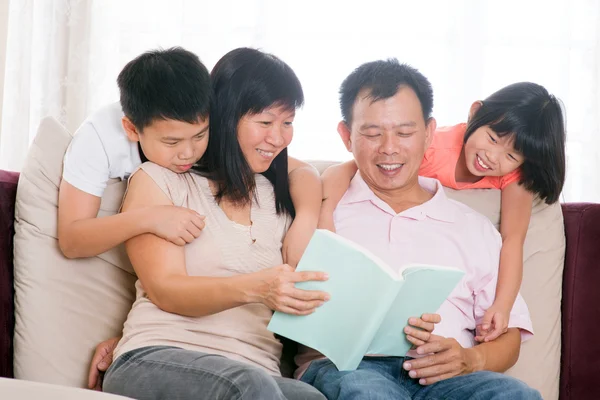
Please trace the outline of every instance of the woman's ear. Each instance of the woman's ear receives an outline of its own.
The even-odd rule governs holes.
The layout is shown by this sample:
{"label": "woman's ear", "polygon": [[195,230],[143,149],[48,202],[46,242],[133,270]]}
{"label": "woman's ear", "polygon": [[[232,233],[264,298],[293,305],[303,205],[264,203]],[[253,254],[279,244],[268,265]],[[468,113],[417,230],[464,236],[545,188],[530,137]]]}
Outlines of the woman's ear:
{"label": "woman's ear", "polygon": [[479,110],[483,105],[483,101],[477,100],[479,101],[476,101],[471,105],[469,113],[468,120],[471,120],[473,117]]}

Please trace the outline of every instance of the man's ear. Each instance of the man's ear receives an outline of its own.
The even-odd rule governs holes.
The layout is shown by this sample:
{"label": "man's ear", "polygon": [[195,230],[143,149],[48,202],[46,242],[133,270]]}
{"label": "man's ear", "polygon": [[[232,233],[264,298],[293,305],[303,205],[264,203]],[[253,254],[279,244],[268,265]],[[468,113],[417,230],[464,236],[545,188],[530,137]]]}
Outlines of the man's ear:
{"label": "man's ear", "polygon": [[351,133],[347,125],[344,121],[340,121],[338,124],[337,130],[344,144],[349,152],[352,152]]}
{"label": "man's ear", "polygon": [[468,120],[471,120],[477,112],[483,106],[483,102],[479,100],[477,101],[476,101],[471,105],[469,113]]}
{"label": "man's ear", "polygon": [[427,122],[426,126],[426,130],[425,149],[429,147],[433,139],[433,136],[437,127],[437,123],[435,119],[436,118],[431,117]]}
{"label": "man's ear", "polygon": [[139,142],[139,134],[134,124],[125,115],[122,119],[122,125],[125,132],[129,140],[133,142]]}

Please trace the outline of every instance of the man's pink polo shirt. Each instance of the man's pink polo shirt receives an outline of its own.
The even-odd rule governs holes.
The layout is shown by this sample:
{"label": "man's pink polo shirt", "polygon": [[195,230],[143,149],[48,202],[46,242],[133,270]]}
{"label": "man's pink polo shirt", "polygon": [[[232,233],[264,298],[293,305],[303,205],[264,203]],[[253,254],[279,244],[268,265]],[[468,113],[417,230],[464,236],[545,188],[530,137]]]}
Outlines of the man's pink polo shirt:
{"label": "man's pink polo shirt", "polygon": [[[398,214],[386,203],[374,194],[358,172],[334,213],[334,221],[337,233],[363,246],[382,259],[397,271],[408,263],[420,263],[451,266],[463,269],[466,273],[462,280],[438,310],[430,310],[441,315],[442,321],[436,325],[434,333],[441,336],[454,338],[465,348],[475,346],[474,329],[494,300],[497,281],[500,252],[502,243],[500,234],[487,218],[461,203],[447,198],[439,181],[429,178],[419,177],[419,185],[434,195],[429,201]],[[533,331],[528,309],[523,299],[519,293],[510,315],[509,327],[521,328],[522,341],[529,338]],[[319,357],[318,353],[302,348],[296,360],[300,367],[296,374],[301,374],[312,360]],[[409,356],[415,357],[417,353],[409,352]]]}

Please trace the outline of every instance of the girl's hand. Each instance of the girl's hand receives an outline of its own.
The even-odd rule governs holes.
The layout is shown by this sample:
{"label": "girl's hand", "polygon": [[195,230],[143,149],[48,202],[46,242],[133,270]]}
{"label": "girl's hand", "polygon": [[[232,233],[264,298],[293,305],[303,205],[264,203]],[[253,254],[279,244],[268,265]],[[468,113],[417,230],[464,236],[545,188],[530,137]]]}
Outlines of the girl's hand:
{"label": "girl's hand", "polygon": [[476,335],[475,340],[479,342],[489,342],[494,340],[503,334],[507,332],[510,310],[503,309],[503,307],[493,304],[485,313],[481,324],[476,326]]}
{"label": "girl's hand", "polygon": [[312,291],[297,289],[294,284],[297,282],[314,281],[324,281],[328,279],[327,274],[320,272],[304,271],[295,273],[294,268],[286,264],[281,265],[250,274],[247,276],[251,281],[252,288],[250,297],[252,302],[258,302],[263,304],[273,310],[295,315],[307,315],[312,313],[325,302],[329,300],[329,294],[321,291]]}

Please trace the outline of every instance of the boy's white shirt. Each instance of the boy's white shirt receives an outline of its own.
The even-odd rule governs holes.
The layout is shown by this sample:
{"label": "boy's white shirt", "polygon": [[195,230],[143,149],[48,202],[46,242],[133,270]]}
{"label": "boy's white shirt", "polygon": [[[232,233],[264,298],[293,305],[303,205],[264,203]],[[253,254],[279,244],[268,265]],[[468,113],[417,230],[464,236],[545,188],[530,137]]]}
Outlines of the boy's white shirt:
{"label": "boy's white shirt", "polygon": [[109,180],[117,177],[122,180],[127,179],[136,168],[142,163],[138,149],[138,142],[133,142],[129,140],[122,126],[122,120],[123,114],[120,103],[117,102],[106,106],[95,112],[78,128],[68,148],[64,158],[63,179],[73,186],[85,192],[101,198]]}

